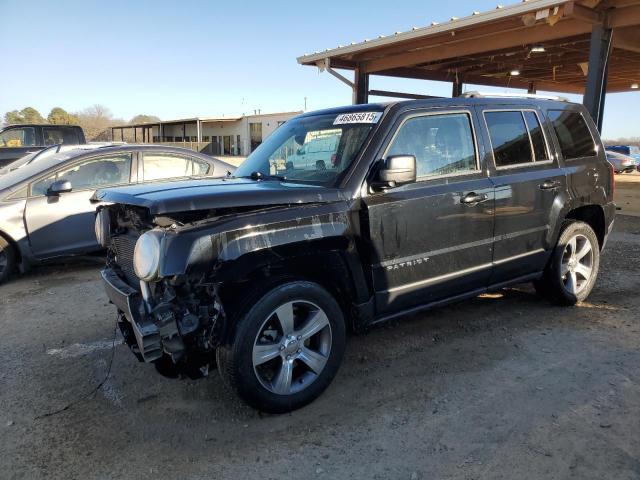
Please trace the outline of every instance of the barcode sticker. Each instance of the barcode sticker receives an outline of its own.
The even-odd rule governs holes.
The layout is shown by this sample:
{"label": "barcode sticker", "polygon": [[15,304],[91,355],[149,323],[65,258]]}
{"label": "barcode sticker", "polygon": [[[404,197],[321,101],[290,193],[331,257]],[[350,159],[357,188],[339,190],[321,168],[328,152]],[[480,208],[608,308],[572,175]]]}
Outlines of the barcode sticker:
{"label": "barcode sticker", "polygon": [[334,121],[332,125],[355,124],[361,123],[366,124],[374,124],[378,122],[382,115],[382,112],[358,112],[354,113],[347,113],[338,115]]}

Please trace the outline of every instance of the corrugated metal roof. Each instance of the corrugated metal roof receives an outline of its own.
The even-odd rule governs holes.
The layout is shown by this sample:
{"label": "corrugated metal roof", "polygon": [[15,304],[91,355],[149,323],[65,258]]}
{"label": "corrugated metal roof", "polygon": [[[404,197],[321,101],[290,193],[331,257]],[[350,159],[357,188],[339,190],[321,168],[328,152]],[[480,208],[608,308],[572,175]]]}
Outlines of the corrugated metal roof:
{"label": "corrugated metal roof", "polygon": [[297,58],[298,63],[307,65],[314,64],[327,58],[363,52],[367,50],[416,39],[423,38],[481,24],[500,20],[562,5],[570,2],[572,0],[525,0],[518,4],[506,6],[499,5],[493,10],[485,12],[474,12],[470,15],[462,18],[453,17],[447,22],[442,23],[434,22],[430,25],[423,27],[414,27],[408,31],[395,33],[389,36],[381,35],[372,40],[366,39],[358,43],[353,43],[347,46],[341,46],[331,49],[327,49],[322,52],[317,51],[312,54],[305,54]]}

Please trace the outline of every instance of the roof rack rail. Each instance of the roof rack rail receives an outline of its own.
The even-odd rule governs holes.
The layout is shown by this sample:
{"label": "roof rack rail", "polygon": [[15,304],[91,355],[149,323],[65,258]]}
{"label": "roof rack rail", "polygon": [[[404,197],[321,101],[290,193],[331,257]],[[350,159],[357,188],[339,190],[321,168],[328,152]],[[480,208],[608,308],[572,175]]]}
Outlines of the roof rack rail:
{"label": "roof rack rail", "polygon": [[566,97],[547,95],[532,94],[508,93],[494,93],[474,91],[462,93],[462,97],[467,98],[488,98],[492,97],[505,98],[521,98],[540,99],[560,101],[565,102],[570,102]]}

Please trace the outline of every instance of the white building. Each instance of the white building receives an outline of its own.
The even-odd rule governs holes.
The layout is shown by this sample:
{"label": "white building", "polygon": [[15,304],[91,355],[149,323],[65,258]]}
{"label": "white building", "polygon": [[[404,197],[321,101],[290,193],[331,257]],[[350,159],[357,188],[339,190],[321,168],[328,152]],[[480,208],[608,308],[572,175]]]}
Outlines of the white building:
{"label": "white building", "polygon": [[170,144],[174,146],[181,146],[213,155],[227,155],[246,156],[250,153],[279,126],[289,119],[302,113],[302,111],[265,114],[247,115],[236,117],[221,117],[193,118],[117,126],[112,127],[112,141],[132,141],[138,143],[155,143]]}

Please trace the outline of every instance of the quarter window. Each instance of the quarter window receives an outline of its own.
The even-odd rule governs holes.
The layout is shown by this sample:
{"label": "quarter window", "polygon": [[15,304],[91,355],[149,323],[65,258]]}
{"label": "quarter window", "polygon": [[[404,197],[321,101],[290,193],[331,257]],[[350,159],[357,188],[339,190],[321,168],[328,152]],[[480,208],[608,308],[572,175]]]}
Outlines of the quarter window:
{"label": "quarter window", "polygon": [[498,112],[485,112],[485,117],[489,133],[495,161],[497,167],[502,167],[528,163],[533,162],[532,150],[528,132],[524,120],[522,112],[518,111],[502,111]]}
{"label": "quarter window", "polygon": [[580,113],[566,110],[549,110],[548,115],[551,120],[558,139],[564,159],[573,159],[595,155],[596,151],[595,144],[585,120]]}
{"label": "quarter window", "polygon": [[417,177],[426,177],[475,171],[477,167],[473,135],[470,116],[465,113],[454,114],[428,115],[410,118],[402,125],[387,152],[387,156],[396,155],[412,155],[416,157]]}
{"label": "quarter window", "polygon": [[126,184],[130,182],[131,162],[131,154],[121,154],[117,155],[95,158],[59,171],[47,178],[39,180],[32,184],[31,189],[31,195],[44,195],[52,183],[57,180],[68,180],[71,184],[74,191],[79,190],[96,189],[102,187]]}

